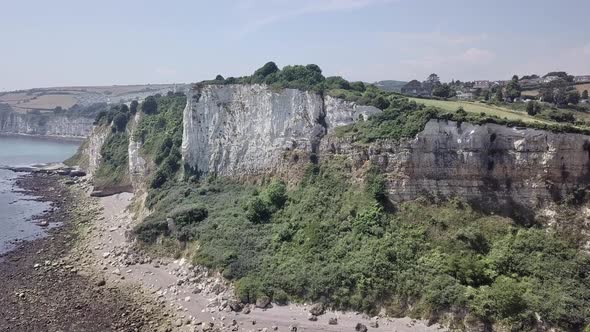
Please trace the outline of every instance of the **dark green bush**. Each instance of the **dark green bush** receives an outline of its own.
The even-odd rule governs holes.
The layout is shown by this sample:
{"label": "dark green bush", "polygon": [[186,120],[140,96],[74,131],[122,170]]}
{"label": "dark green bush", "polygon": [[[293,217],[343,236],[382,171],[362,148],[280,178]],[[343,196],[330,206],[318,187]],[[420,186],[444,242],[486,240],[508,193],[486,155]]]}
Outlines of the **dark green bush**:
{"label": "dark green bush", "polygon": [[157,113],[158,109],[158,107],[156,99],[154,96],[148,96],[143,102],[141,107],[142,111],[146,114],[153,114]]}
{"label": "dark green bush", "polygon": [[101,148],[101,162],[94,176],[94,182],[97,187],[123,186],[129,183],[128,174],[128,146],[129,142],[127,134],[124,132],[111,132],[107,137]]}
{"label": "dark green bush", "polygon": [[155,220],[151,219],[144,222],[134,227],[134,232],[139,240],[146,243],[151,243],[155,241],[159,236],[168,234],[168,228],[167,224],[165,220]]}
{"label": "dark green bush", "polygon": [[129,110],[132,115],[136,114],[139,104],[137,100],[133,100],[130,104]]}
{"label": "dark green bush", "polygon": [[124,113],[118,113],[113,119],[113,130],[117,132],[124,132],[126,129],[127,124],[128,120],[128,115]]}
{"label": "dark green bush", "polygon": [[203,207],[196,204],[189,204],[191,205],[186,205],[175,208],[167,215],[175,220],[176,225],[183,226],[190,225],[195,223],[200,222],[207,218],[208,214],[207,209]]}
{"label": "dark green bush", "polygon": [[287,199],[285,182],[280,181],[273,181],[266,187],[264,191],[250,199],[244,206],[248,220],[254,223],[262,223],[267,221],[274,212],[281,208],[285,203]]}

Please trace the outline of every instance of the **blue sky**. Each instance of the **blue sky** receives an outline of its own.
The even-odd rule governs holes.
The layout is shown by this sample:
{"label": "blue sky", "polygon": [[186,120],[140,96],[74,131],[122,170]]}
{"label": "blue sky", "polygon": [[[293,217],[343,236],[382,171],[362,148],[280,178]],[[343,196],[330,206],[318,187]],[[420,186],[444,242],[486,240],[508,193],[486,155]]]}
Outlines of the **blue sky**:
{"label": "blue sky", "polygon": [[267,61],[274,61],[279,65],[317,63],[327,75],[341,75],[350,80],[422,79],[432,72],[438,73],[443,80],[508,79],[512,74],[543,73],[561,69],[576,74],[590,74],[590,0],[497,0],[493,1],[433,0],[266,0],[168,1],[110,0],[94,1],[72,0],[0,1],[0,90],[65,85],[100,85],[144,83],[193,82],[211,78],[219,73],[225,76],[248,75]]}

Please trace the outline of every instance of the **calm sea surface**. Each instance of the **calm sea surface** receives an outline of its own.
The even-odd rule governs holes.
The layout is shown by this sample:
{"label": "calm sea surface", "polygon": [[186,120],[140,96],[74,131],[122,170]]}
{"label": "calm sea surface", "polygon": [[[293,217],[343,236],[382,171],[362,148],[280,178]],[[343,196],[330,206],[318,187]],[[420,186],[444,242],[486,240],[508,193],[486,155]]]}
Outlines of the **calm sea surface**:
{"label": "calm sea surface", "polygon": [[[43,234],[43,229],[32,222],[31,218],[49,207],[47,203],[34,201],[31,196],[13,192],[19,188],[14,184],[18,174],[5,170],[0,169],[0,253],[11,249],[13,241],[32,239]],[[74,154],[79,144],[78,142],[73,142],[27,137],[18,137],[0,136],[0,165],[17,166],[23,166],[35,164],[62,161]]]}

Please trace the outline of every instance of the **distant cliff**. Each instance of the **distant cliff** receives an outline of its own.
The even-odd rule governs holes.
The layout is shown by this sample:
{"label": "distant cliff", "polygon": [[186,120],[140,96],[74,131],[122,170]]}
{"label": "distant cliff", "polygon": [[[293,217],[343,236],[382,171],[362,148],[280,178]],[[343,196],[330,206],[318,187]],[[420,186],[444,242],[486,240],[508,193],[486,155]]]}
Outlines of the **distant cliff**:
{"label": "distant cliff", "polygon": [[78,138],[84,138],[88,136],[92,130],[94,119],[86,117],[75,116],[35,113],[0,112],[0,133],[9,134],[16,134]]}

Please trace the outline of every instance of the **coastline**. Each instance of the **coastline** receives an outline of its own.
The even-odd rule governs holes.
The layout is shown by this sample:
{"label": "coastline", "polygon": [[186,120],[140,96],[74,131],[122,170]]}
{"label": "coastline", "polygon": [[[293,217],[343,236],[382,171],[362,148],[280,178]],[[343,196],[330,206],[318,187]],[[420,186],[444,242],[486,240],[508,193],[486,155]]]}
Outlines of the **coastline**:
{"label": "coastline", "polygon": [[66,136],[44,135],[32,134],[20,133],[0,132],[0,137],[17,137],[33,138],[37,139],[54,141],[61,142],[75,142],[79,143],[84,141],[88,137],[76,136]]}
{"label": "coastline", "polygon": [[0,264],[0,278],[6,282],[0,290],[0,305],[9,309],[0,312],[0,331],[167,331],[182,332],[207,331],[355,331],[360,323],[369,331],[445,331],[441,325],[408,318],[372,317],[354,312],[327,311],[319,316],[310,316],[311,304],[294,304],[242,305],[234,298],[232,285],[218,273],[181,259],[151,257],[132,243],[129,233],[134,223],[130,206],[134,194],[122,193],[105,197],[90,197],[91,189],[86,177],[74,179],[53,174],[30,173],[19,178],[22,189],[33,191],[36,195],[53,202],[54,206],[43,218],[51,223],[61,221],[61,225],[48,231],[48,236],[22,244],[6,254]]}
{"label": "coastline", "polygon": [[84,202],[83,194],[65,184],[65,179],[56,175],[37,173],[31,173],[19,177],[20,189],[34,193],[39,199],[52,202],[53,208],[39,218],[51,224],[60,222],[60,225],[47,231],[47,236],[21,243],[12,250],[4,254],[0,263],[0,277],[3,283],[0,292],[0,331],[155,331],[162,323],[165,312],[152,304],[139,287],[115,287],[105,284],[92,266],[80,262],[77,245],[79,237],[79,225],[90,221],[93,217],[92,208]]}

